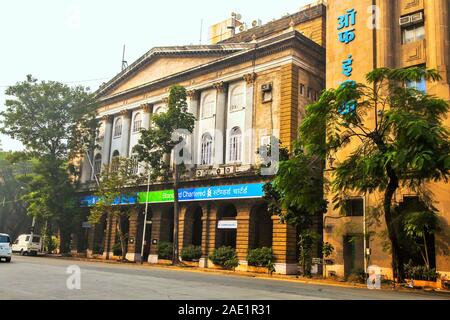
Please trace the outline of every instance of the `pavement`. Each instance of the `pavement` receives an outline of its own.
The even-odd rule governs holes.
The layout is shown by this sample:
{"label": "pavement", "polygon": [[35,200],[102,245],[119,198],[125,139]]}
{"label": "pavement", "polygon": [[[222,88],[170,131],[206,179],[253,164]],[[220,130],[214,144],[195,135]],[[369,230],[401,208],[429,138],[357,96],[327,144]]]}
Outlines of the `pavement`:
{"label": "pavement", "polygon": [[105,300],[450,300],[450,295],[420,291],[414,292],[387,290],[370,290],[366,288],[347,287],[325,284],[306,283],[293,280],[274,278],[253,277],[220,273],[200,272],[178,268],[151,267],[132,264],[105,263],[45,257],[28,257],[14,256],[11,263],[0,263],[0,300],[26,299],[51,300],[90,300],[94,299]]}

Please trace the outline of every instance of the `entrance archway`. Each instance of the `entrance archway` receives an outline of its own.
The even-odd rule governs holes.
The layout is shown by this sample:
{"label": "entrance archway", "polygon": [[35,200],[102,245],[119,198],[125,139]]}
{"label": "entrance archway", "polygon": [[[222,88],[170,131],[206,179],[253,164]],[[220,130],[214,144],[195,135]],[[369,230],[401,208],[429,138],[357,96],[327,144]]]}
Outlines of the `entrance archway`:
{"label": "entrance archway", "polygon": [[271,215],[268,211],[268,207],[266,203],[258,203],[253,206],[251,210],[250,217],[250,224],[251,228],[250,233],[251,236],[249,245],[250,249],[253,249],[265,247],[272,248],[273,228],[273,224]]}
{"label": "entrance archway", "polygon": [[237,229],[223,229],[219,228],[219,221],[224,220],[224,221],[228,220],[229,221],[236,220],[237,216],[237,209],[233,204],[229,203],[221,206],[218,211],[217,217],[218,223],[216,233],[216,248],[224,246],[228,246],[234,248],[236,248],[237,233]]}
{"label": "entrance archway", "polygon": [[186,211],[185,219],[184,224],[184,229],[183,242],[185,247],[192,245],[197,246],[201,246],[202,242],[202,216],[203,214],[201,206],[196,205],[189,207]]}

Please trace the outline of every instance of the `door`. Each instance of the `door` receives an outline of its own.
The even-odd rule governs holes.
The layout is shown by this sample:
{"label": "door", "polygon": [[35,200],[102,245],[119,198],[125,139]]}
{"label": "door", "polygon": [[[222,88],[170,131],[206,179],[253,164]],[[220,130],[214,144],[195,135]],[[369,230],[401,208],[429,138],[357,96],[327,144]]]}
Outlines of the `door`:
{"label": "door", "polygon": [[345,276],[348,276],[354,273],[364,272],[364,239],[363,235],[348,235],[343,238],[344,243],[343,247],[344,251],[344,268]]}

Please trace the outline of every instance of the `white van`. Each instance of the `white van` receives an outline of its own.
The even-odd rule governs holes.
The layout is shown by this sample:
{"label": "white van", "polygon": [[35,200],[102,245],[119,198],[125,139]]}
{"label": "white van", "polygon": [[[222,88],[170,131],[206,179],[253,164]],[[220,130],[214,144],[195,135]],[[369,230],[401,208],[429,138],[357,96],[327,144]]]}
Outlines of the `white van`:
{"label": "white van", "polygon": [[38,252],[41,251],[42,247],[42,241],[41,236],[38,235],[24,234],[18,237],[16,241],[12,244],[12,251],[15,253],[19,253],[22,255],[37,255]]}
{"label": "white van", "polygon": [[0,261],[3,259],[7,261],[5,262],[10,262],[11,260],[12,251],[11,248],[11,244],[9,235],[7,234],[0,233]]}

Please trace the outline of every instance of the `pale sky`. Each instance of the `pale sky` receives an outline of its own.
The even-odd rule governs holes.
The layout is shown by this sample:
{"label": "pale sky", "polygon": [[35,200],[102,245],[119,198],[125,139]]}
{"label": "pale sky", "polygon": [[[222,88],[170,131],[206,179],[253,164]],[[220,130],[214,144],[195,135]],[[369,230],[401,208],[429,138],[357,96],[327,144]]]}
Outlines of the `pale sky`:
{"label": "pale sky", "polygon": [[[230,17],[232,11],[242,14],[242,21],[249,23],[258,18],[264,23],[287,14],[297,12],[302,6],[314,0],[230,0],[226,1],[210,0],[165,0],[160,1],[138,0],[117,1],[113,0],[12,0],[0,2],[0,40],[2,44],[0,52],[0,110],[4,110],[5,90],[8,85],[24,80],[28,73],[41,80],[51,80],[88,86],[94,91],[103,82],[108,80],[120,71],[123,45],[126,45],[126,60],[131,63],[153,47],[161,46],[199,44],[200,38],[201,21],[203,18],[202,44],[207,44],[209,26]],[[20,150],[22,147],[20,143],[0,134],[0,145],[3,150]]]}

